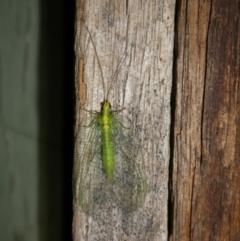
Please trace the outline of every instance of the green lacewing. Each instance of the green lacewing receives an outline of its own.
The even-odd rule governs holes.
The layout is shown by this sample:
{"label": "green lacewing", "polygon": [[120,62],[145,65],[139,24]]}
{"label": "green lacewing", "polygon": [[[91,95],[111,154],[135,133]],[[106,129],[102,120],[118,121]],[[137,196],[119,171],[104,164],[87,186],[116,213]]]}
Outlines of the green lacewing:
{"label": "green lacewing", "polygon": [[112,110],[108,97],[110,91],[117,78],[116,77],[121,65],[124,61],[120,61],[113,76],[107,92],[106,89],[100,62],[93,39],[90,32],[85,25],[96,56],[96,57],[101,76],[104,95],[104,99],[101,103],[101,111],[86,111],[86,115],[82,121],[75,143],[75,158],[74,187],[75,199],[81,210],[87,214],[92,215],[95,213],[108,202],[113,202],[122,210],[126,212],[130,212],[135,210],[139,207],[143,205],[146,194],[146,182],[144,173],[141,150],[135,129],[131,121],[127,116],[123,114],[123,109],[116,110]]}

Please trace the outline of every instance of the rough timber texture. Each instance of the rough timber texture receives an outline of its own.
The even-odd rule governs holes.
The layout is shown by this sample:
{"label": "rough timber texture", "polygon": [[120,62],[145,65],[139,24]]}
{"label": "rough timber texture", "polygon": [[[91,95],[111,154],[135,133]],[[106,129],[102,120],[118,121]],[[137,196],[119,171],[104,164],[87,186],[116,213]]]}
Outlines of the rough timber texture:
{"label": "rough timber texture", "polygon": [[188,1],[182,0],[177,8],[176,47],[176,75],[174,79],[175,116],[174,122],[175,126],[173,136],[174,140],[173,147],[174,152],[172,160],[173,172],[173,189],[172,202],[174,209],[171,226],[172,240],[225,240],[234,241],[240,240],[240,159],[240,110],[239,106],[240,46],[239,32],[240,28],[239,1],[235,0],[213,1],[198,1],[192,0]]}
{"label": "rough timber texture", "polygon": [[[120,60],[124,59],[115,84],[109,95],[114,110],[125,106],[124,112],[132,120],[140,136],[146,172],[148,191],[144,205],[132,214],[123,213],[113,205],[106,204],[106,209],[101,210],[101,215],[94,217],[85,215],[75,201],[74,206],[73,235],[74,241],[93,240],[152,240],[167,240],[168,236],[167,229],[168,177],[169,173],[168,169],[170,154],[169,148],[170,118],[170,99],[172,80],[174,10],[175,11],[174,1],[139,1],[135,0],[127,1],[105,1],[94,0],[90,1],[78,0],[77,5],[76,34],[76,94],[77,98],[75,135],[77,134],[81,123],[81,119],[85,113],[83,109],[100,111],[100,103],[103,99],[103,88],[94,52],[89,39],[89,35],[84,25],[89,29],[96,47],[107,88],[109,88],[110,78]],[[78,152],[77,145],[74,152]]]}

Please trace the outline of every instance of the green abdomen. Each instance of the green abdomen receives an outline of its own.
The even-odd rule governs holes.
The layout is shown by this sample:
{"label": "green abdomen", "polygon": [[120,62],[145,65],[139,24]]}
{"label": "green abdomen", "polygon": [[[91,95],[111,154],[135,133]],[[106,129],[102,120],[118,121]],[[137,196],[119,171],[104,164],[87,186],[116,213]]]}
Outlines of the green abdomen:
{"label": "green abdomen", "polygon": [[108,180],[108,181],[112,182],[114,178],[115,160],[115,156],[113,139],[112,132],[113,127],[114,117],[110,112],[109,109],[106,111],[102,110],[101,115],[99,116],[101,132],[101,149],[102,161],[103,169],[105,173]]}

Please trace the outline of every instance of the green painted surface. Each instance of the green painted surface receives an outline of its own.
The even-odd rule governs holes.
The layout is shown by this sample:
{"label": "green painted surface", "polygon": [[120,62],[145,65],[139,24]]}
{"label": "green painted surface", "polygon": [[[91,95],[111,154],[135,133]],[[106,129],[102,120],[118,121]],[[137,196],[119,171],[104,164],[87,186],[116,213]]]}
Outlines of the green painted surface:
{"label": "green painted surface", "polygon": [[1,0],[0,5],[0,88],[0,164],[0,188],[1,192],[0,205],[0,217],[1,239],[6,241],[15,240],[39,240],[38,209],[38,141],[38,130],[37,97],[37,65],[38,57],[37,52],[39,32],[37,27],[39,19],[37,5],[37,1],[32,1],[31,0],[10,2]]}
{"label": "green painted surface", "polygon": [[[55,23],[60,19],[61,11],[57,10],[54,13],[51,29],[49,29],[49,19],[52,10],[48,8],[48,2],[34,0],[12,1],[0,0],[0,122],[0,225],[1,229],[0,234],[1,240],[8,241],[18,240],[31,241],[61,240],[62,234],[62,171],[62,129],[62,111],[56,106],[61,106],[62,90],[62,57],[61,45],[60,24]],[[50,57],[52,49],[57,54]]]}

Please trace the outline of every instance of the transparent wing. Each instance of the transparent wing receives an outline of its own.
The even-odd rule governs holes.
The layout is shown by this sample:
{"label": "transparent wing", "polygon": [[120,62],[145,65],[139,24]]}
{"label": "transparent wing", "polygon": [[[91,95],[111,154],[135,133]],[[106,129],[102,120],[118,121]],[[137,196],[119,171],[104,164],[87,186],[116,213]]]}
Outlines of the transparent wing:
{"label": "transparent wing", "polygon": [[88,214],[91,215],[95,213],[105,201],[106,197],[106,188],[104,188],[106,180],[102,169],[101,152],[101,133],[97,124],[96,118],[96,114],[92,114],[86,117],[83,121],[78,135],[76,140],[75,155],[75,170],[74,174],[75,194],[75,198],[83,211]]}
{"label": "transparent wing", "polygon": [[115,147],[115,160],[116,162],[115,167],[113,189],[114,196],[115,201],[120,208],[124,211],[129,212],[135,210],[143,204],[146,194],[146,182],[143,163],[139,139],[137,137],[135,129],[132,123],[128,117],[121,113],[116,115],[116,120],[114,124],[113,135]]}
{"label": "transparent wing", "polygon": [[85,118],[82,124],[76,140],[75,155],[75,165],[74,178],[75,198],[84,212],[90,215],[95,214],[97,210],[99,210],[104,203],[114,201],[120,209],[127,212],[134,211],[143,204],[146,193],[146,182],[145,178],[141,152],[138,139],[134,128],[130,120],[125,116],[122,113],[116,112],[112,128],[112,132],[115,151],[115,163],[114,180],[111,184],[107,179],[102,167],[101,146],[101,130],[97,123],[96,114],[93,113]]}

